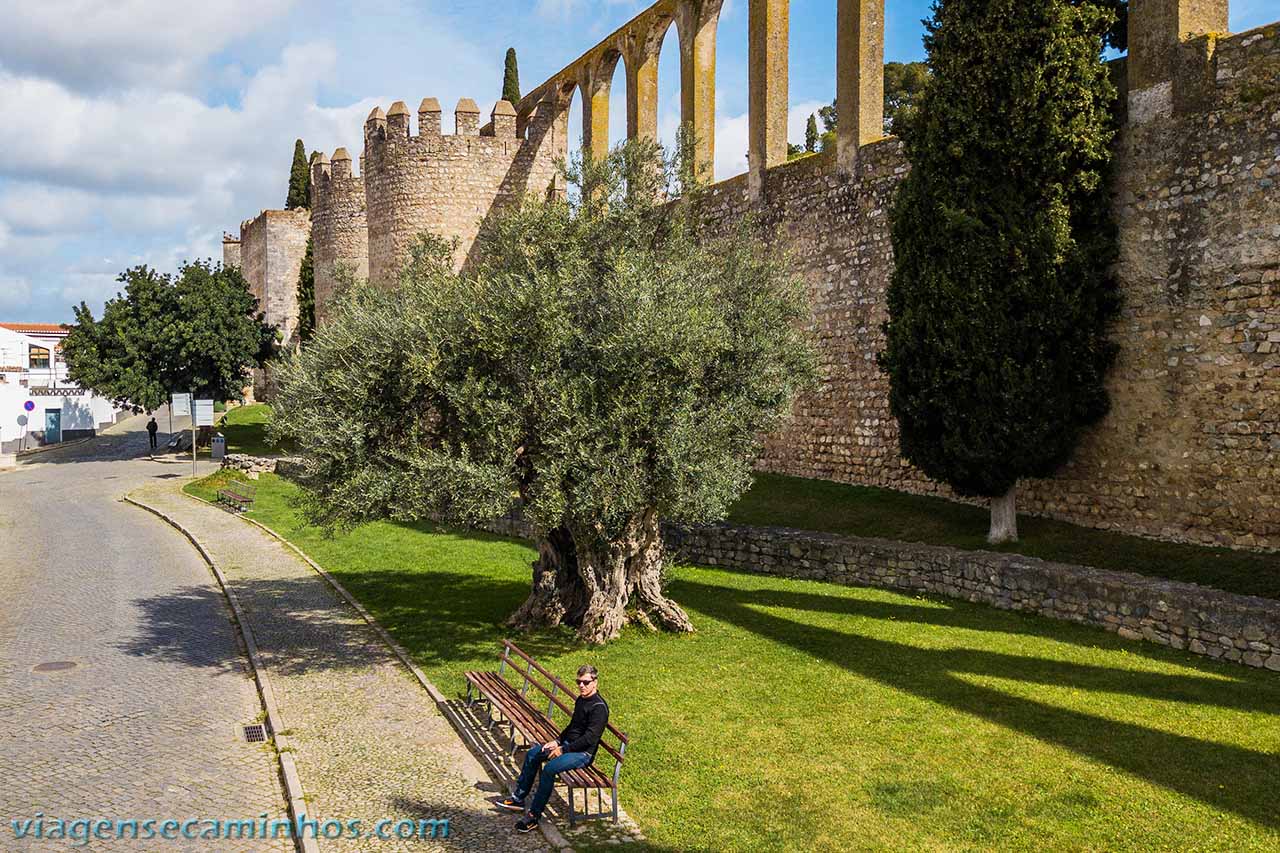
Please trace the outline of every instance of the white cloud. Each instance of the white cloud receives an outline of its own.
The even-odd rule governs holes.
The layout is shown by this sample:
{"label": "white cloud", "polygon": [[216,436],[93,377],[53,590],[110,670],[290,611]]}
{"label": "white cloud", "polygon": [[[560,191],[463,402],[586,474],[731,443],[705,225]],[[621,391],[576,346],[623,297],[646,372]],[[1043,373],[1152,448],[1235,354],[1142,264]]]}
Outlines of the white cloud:
{"label": "white cloud", "polygon": [[0,312],[15,312],[26,308],[31,300],[31,290],[29,282],[22,278],[18,277],[0,275]]}
{"label": "white cloud", "polygon": [[[718,116],[716,124],[715,149],[715,180],[723,180],[748,170],[749,118],[747,114],[731,116]],[[798,144],[803,143],[807,119],[825,104],[816,100],[791,105],[788,116],[788,141]],[[673,138],[675,129],[678,125],[678,117],[670,116],[668,120]]]}
{"label": "white cloud", "polygon": [[72,188],[56,187],[26,182],[15,182],[8,185],[0,199],[0,219],[8,230],[23,233],[52,234],[71,232],[84,225],[90,219],[92,205],[90,194]]}
{"label": "white cloud", "polygon": [[221,0],[209,3],[183,3],[170,0],[0,0],[0,19],[6,23],[0,30],[0,64],[17,73],[29,73],[55,80],[74,90],[97,91],[131,84],[153,88],[182,88],[190,84],[201,65],[233,40],[268,25],[295,4],[295,0]]}

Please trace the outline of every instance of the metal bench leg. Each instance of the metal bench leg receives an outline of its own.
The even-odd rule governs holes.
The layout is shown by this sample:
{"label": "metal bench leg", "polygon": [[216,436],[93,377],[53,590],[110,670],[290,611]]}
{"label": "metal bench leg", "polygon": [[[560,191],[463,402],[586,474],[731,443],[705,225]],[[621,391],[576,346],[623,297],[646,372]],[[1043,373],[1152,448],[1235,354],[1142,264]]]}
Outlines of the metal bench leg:
{"label": "metal bench leg", "polygon": [[569,787],[567,790],[567,795],[569,806],[569,822],[570,826],[573,826],[575,822],[575,814],[574,803],[573,788]]}
{"label": "metal bench leg", "polygon": [[465,704],[467,708],[471,708],[473,703],[472,692],[473,685],[469,681],[467,685],[467,690]]}
{"label": "metal bench leg", "polygon": [[616,784],[612,789],[612,818],[615,825],[619,820],[618,793]]}

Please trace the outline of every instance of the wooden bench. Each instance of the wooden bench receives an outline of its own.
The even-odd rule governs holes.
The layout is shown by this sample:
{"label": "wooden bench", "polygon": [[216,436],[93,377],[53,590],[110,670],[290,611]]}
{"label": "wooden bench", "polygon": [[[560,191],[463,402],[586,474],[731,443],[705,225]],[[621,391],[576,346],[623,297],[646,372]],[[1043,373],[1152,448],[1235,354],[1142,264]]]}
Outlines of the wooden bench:
{"label": "wooden bench", "polygon": [[256,484],[248,481],[232,480],[217,491],[218,501],[225,503],[241,512],[248,510],[252,505],[256,496]]}
{"label": "wooden bench", "polygon": [[[556,739],[571,717],[578,690],[570,687],[509,641],[504,641],[497,671],[466,671],[468,707],[482,700],[500,717],[490,719],[489,728],[501,719],[509,728],[512,755],[517,747],[516,732],[523,737],[526,745],[545,743]],[[617,823],[619,814],[618,783],[628,737],[609,722],[598,748],[614,759],[612,774],[607,775],[593,764],[559,774],[558,782],[566,785],[570,825],[579,819],[610,818]],[[594,789],[597,793],[597,812],[590,812],[589,793]],[[612,808],[605,811],[602,796],[605,790],[611,792]],[[582,790],[583,810],[577,811],[574,793]],[[564,716],[563,724],[557,725],[552,716],[558,709]],[[606,742],[605,736],[612,736],[617,745]]]}

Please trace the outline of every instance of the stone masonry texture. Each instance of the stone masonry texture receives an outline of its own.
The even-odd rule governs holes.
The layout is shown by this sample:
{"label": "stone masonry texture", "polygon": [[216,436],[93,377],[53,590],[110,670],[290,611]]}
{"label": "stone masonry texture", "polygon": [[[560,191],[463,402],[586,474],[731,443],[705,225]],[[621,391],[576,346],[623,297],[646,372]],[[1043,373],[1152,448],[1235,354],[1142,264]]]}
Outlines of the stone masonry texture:
{"label": "stone masonry texture", "polygon": [[335,295],[343,266],[355,280],[368,279],[368,237],[364,178],[352,175],[351,158],[345,149],[338,149],[332,162],[322,159],[313,165],[311,220],[312,224],[315,307],[317,323],[324,324],[328,307]]}
{"label": "stone masonry texture", "polygon": [[[1167,539],[1245,547],[1280,548],[1280,190],[1280,24],[1220,39],[1198,39],[1181,46],[1188,59],[1170,114],[1123,128],[1116,145],[1114,209],[1120,231],[1123,314],[1112,330],[1122,350],[1108,381],[1113,411],[1086,435],[1072,460],[1052,479],[1023,482],[1019,488],[1019,510],[1087,525]],[[790,427],[768,439],[759,467],[766,471],[951,496],[900,457],[896,422],[888,410],[887,380],[876,365],[886,314],[885,292],[894,266],[887,216],[894,190],[908,169],[899,140],[890,138],[860,148],[855,174],[846,177],[827,153],[767,170],[762,203],[753,204],[745,175],[712,186],[708,203],[711,217],[729,222],[754,211],[790,254],[795,268],[808,282],[812,307],[811,332],[820,353],[821,386],[798,402]]]}
{"label": "stone masonry texture", "polygon": [[[1280,23],[1229,36],[1208,35],[1170,44],[1139,74],[1142,90],[1128,92],[1129,71],[1122,60],[1114,66],[1121,93],[1112,198],[1122,251],[1117,270],[1125,305],[1112,333],[1122,349],[1108,380],[1113,410],[1085,435],[1073,459],[1052,478],[1019,484],[1019,510],[1095,527],[1171,540],[1259,549],[1280,549],[1280,191]],[[812,310],[809,330],[820,354],[821,383],[797,403],[789,426],[766,440],[759,467],[765,471],[955,497],[900,457],[897,425],[889,411],[887,379],[876,366],[886,314],[885,292],[894,266],[887,211],[908,166],[897,138],[870,141],[839,160],[831,151],[714,184],[706,203],[713,222],[730,223],[752,213],[789,254],[795,269],[808,283]],[[566,130],[556,91],[546,90],[544,103],[520,102],[515,129],[503,114],[477,133],[474,101],[460,102],[455,136],[440,134],[440,105],[430,98],[418,110],[418,135],[410,135],[410,113],[401,102],[371,115],[365,127],[364,181],[368,274],[374,283],[391,284],[417,234],[424,230],[460,240],[457,261],[464,266],[495,205],[544,190],[553,180],[553,157],[564,152]],[[316,207],[328,218],[318,230],[317,258],[359,257],[353,184]],[[650,27],[672,3],[659,2],[636,18],[635,27]],[[246,273],[254,267],[252,240],[242,246]],[[1222,0],[1214,0],[1206,19],[1218,20]],[[1164,35],[1179,39],[1180,23]]]}
{"label": "stone masonry texture", "polygon": [[525,138],[517,137],[514,123],[502,114],[478,133],[472,132],[474,103],[464,99],[455,115],[456,135],[440,134],[438,112],[419,112],[419,134],[410,136],[408,112],[397,113],[394,105],[385,123],[373,120],[366,125],[364,182],[368,223],[368,269],[370,282],[385,286],[394,283],[415,238],[424,231],[460,241],[455,259],[460,267],[467,261],[488,217],[502,205],[516,202],[528,194],[545,195],[556,174],[554,156],[564,151],[554,143],[554,127],[548,120],[531,122]]}
{"label": "stone masonry texture", "polygon": [[[1215,658],[1280,672],[1280,602],[1124,572],[1109,571],[1022,556],[789,529],[720,524],[688,525],[664,523],[661,529],[670,560],[784,577],[928,593],[1100,627],[1132,640],[1144,640]],[[532,539],[535,531],[515,513],[478,526],[482,529],[503,536]]]}
{"label": "stone masonry texture", "polygon": [[268,323],[280,329],[283,344],[287,345],[293,341],[298,321],[297,284],[310,230],[310,211],[303,209],[291,210],[266,210],[253,219],[241,224],[240,251],[242,272]]}

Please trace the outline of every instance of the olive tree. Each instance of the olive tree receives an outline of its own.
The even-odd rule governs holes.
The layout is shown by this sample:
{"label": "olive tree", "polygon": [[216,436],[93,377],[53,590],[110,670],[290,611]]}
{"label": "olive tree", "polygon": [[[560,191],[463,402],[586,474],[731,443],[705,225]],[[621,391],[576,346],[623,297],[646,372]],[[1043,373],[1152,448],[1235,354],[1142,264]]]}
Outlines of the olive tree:
{"label": "olive tree", "polygon": [[296,442],[309,458],[305,505],[314,521],[335,526],[379,518],[482,522],[518,507],[538,533],[530,597],[510,619],[517,627],[568,625],[593,644],[613,639],[627,621],[678,631],[693,630],[687,614],[664,593],[661,519],[702,522],[720,519],[749,485],[762,436],[779,426],[814,370],[802,326],[808,311],[804,288],[751,224],[712,231],[699,224],[697,191],[684,176],[685,200],[665,201],[681,170],[652,143],[626,143],[602,161],[579,161],[565,171],[575,202],[532,199],[495,214],[480,237],[477,260],[459,274],[451,266],[452,246],[428,235],[421,237],[394,291],[355,285],[336,303],[330,322],[283,367],[281,392],[274,402],[276,431]]}

